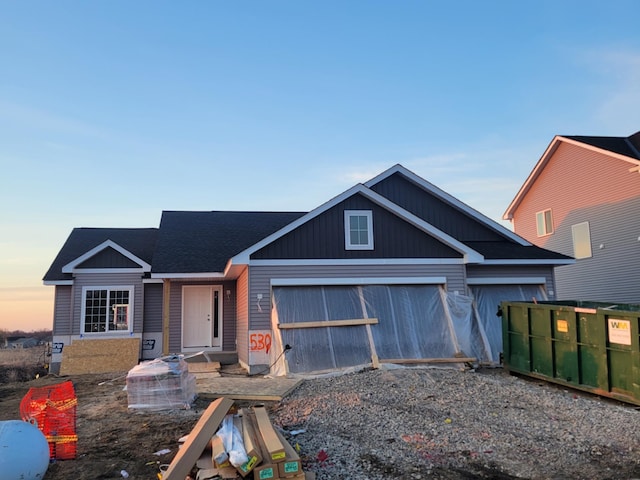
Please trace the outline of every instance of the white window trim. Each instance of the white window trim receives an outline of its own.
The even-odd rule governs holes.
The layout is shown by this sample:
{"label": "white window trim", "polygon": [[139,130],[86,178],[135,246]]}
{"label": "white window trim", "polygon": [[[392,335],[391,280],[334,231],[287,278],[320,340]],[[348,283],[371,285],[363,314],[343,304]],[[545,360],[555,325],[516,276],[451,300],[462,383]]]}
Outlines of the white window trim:
{"label": "white window trim", "polygon": [[[538,237],[542,237],[551,235],[554,233],[553,216],[552,210],[553,209],[549,208],[536,212],[536,232]],[[538,216],[541,214],[544,222],[545,232],[541,234],[538,229]],[[550,225],[546,225],[545,216],[546,211],[550,213]]]}
{"label": "white window trim", "polygon": [[[344,210],[345,248],[347,250],[374,250],[373,231],[373,226],[372,211],[368,210]],[[364,216],[367,218],[368,238],[368,244],[352,244],[350,236],[350,218],[354,216]]]}
{"label": "white window trim", "polygon": [[[80,335],[101,336],[119,334],[131,334],[133,330],[134,294],[135,290],[133,285],[114,285],[110,286],[83,286],[82,290],[81,307]],[[90,290],[129,290],[129,302],[127,312],[127,318],[128,330],[106,330],[103,332],[89,332],[85,331],[86,307],[86,292]]]}
{"label": "white window trim", "polygon": [[[593,252],[591,245],[591,241],[590,226],[588,221],[572,225],[571,229],[572,231],[572,242],[574,258],[577,260],[582,259],[592,258]],[[576,232],[578,229],[586,227],[586,232],[589,250],[588,255],[584,255],[578,256],[576,246]]]}

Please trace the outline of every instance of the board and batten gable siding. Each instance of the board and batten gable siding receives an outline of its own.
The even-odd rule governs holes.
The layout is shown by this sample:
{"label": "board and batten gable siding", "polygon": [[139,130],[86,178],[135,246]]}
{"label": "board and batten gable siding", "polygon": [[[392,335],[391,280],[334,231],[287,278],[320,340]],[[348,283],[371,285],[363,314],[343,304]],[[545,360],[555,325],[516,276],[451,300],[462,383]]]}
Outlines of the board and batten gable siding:
{"label": "board and batten gable siding", "polygon": [[163,320],[162,314],[163,302],[163,283],[144,283],[144,293],[143,332],[147,333],[156,332],[162,332]]}
{"label": "board and batten gable siding", "polygon": [[371,189],[451,236],[461,241],[503,241],[504,237],[482,223],[423,189],[399,173],[395,173],[372,186]]}
{"label": "board and batten gable siding", "polygon": [[[249,327],[249,272],[251,267],[244,269],[237,279],[236,284],[237,293],[236,294],[236,345],[238,360],[246,365],[249,365],[249,337],[248,333]],[[264,298],[269,299],[268,296]]]}
{"label": "board and batten gable siding", "polygon": [[54,335],[70,335],[76,333],[72,331],[72,321],[73,317],[72,310],[72,297],[73,287],[70,285],[55,285],[54,300],[54,307],[53,330]]}
{"label": "board and batten gable siding", "polygon": [[[385,209],[361,195],[357,194],[339,203],[316,217],[311,219],[292,231],[252,254],[251,259],[316,259],[381,258],[462,258],[461,254]],[[372,210],[374,246],[374,250],[345,250],[345,227],[344,210]]]}
{"label": "board and batten gable siding", "polygon": [[[77,272],[74,278],[73,301],[73,309],[74,315],[71,334],[85,334],[81,329],[81,323],[83,307],[83,287],[103,287],[134,286],[134,311],[132,317],[134,333],[141,333],[143,328],[143,314],[144,304],[142,279],[140,273],[116,273],[112,274],[96,273],[87,273]],[[116,334],[122,332],[110,332],[110,334]],[[91,335],[99,336],[101,334],[86,334]]]}
{"label": "board and batten gable siding", "polygon": [[[464,272],[465,266],[461,264],[449,264],[445,265],[354,265],[342,266],[334,265],[312,266],[251,266],[251,276],[249,298],[250,330],[271,329],[271,280],[279,278],[298,278],[302,280],[312,278],[318,280],[318,284],[322,285],[322,278],[332,279],[339,278],[367,278],[374,277],[381,278],[428,277],[446,277],[447,282],[446,287],[449,292],[457,291],[464,292]],[[258,309],[257,294],[262,294],[261,311]]]}
{"label": "board and batten gable siding", "polygon": [[[579,300],[630,303],[640,303],[640,256],[636,255],[640,248],[640,174],[628,171],[632,164],[597,152],[562,142],[514,213],[513,223],[515,232],[538,246],[573,257],[572,225],[588,222],[591,240],[592,258],[577,259],[574,265],[560,266],[555,269],[556,297],[561,300]],[[536,213],[551,208],[552,212],[554,233],[538,238],[536,227]]]}
{"label": "board and batten gable siding", "polygon": [[[169,309],[170,320],[169,321],[169,346],[170,352],[175,353],[181,352],[182,348],[182,296],[183,286],[222,286],[223,330],[222,347],[222,351],[235,351],[236,331],[236,310],[234,302],[236,295],[236,289],[235,282],[225,282],[195,281],[191,282],[171,281]],[[230,291],[227,297],[227,291]]]}
{"label": "board and batten gable siding", "polygon": [[83,269],[102,268],[140,268],[140,265],[132,260],[123,255],[111,247],[109,247],[102,250],[75,267],[78,268]]}

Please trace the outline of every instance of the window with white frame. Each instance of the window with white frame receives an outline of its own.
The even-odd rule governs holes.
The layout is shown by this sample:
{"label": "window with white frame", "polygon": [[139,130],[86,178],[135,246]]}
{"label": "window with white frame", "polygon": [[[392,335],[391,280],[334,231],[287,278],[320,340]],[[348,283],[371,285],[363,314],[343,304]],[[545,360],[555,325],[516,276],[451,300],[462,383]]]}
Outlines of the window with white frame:
{"label": "window with white frame", "polygon": [[537,236],[544,236],[549,235],[553,233],[553,227],[552,214],[551,209],[547,209],[536,214]]}
{"label": "window with white frame", "polygon": [[350,250],[373,250],[373,231],[372,212],[368,210],[345,210],[344,214],[345,226],[345,249]]}
{"label": "window with white frame", "polygon": [[83,292],[82,333],[91,333],[126,332],[131,331],[131,317],[133,297],[133,287],[84,287]]}
{"label": "window with white frame", "polygon": [[578,224],[572,225],[572,233],[574,256],[577,259],[592,258],[592,253],[589,222],[583,222]]}

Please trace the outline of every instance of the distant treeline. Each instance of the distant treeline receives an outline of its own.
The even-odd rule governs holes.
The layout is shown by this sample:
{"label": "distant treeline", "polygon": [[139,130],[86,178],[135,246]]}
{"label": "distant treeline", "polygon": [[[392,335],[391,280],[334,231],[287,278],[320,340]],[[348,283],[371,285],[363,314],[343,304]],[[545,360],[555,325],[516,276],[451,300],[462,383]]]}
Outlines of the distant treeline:
{"label": "distant treeline", "polygon": [[0,329],[0,343],[4,343],[4,340],[8,338],[35,338],[41,341],[51,341],[52,337],[52,330],[48,329],[39,330],[26,332],[21,330],[6,330]]}

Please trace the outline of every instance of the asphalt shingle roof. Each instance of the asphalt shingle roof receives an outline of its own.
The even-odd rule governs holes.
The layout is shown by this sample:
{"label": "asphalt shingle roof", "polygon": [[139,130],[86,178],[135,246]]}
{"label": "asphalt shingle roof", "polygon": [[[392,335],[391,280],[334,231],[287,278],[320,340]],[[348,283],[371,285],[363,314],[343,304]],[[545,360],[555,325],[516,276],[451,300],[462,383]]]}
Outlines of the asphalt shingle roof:
{"label": "asphalt shingle roof", "polygon": [[53,281],[68,280],[72,278],[71,274],[62,274],[62,268],[72,261],[108,240],[112,241],[147,263],[151,264],[158,234],[158,228],[74,228],[65,242],[43,279],[45,281]]}
{"label": "asphalt shingle roof", "polygon": [[640,154],[638,151],[637,138],[637,134],[627,137],[618,137],[596,136],[564,136],[564,137],[619,154],[632,158],[640,160]]}
{"label": "asphalt shingle roof", "polygon": [[509,241],[466,241],[465,244],[471,248],[484,256],[485,260],[571,260],[571,257],[558,253],[533,245],[529,246],[525,246]]}
{"label": "asphalt shingle roof", "polygon": [[230,258],[256,243],[307,213],[305,212],[251,212],[209,211],[202,212],[192,211],[163,211],[156,252],[153,258],[152,269],[153,273],[187,273],[222,272]]}

